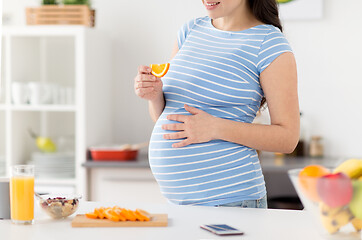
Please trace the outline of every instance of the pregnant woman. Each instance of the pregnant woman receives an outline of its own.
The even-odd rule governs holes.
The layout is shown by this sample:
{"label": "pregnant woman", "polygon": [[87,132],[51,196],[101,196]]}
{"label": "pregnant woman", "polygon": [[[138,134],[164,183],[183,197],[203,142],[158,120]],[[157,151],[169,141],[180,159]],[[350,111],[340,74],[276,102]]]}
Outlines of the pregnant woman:
{"label": "pregnant woman", "polygon": [[[181,205],[225,206],[266,208],[266,191],[264,179],[256,150],[288,153],[293,151],[299,138],[299,108],[298,104],[296,63],[291,48],[282,33],[276,0],[224,0],[212,1],[202,0],[209,16],[194,19],[187,23],[179,30],[168,73],[161,79],[150,74],[151,70],[148,66],[140,66],[135,81],[135,92],[140,97],[149,101],[149,113],[156,123],[150,140],[149,157],[150,166],[163,194],[170,202]],[[266,100],[271,120],[271,125],[252,124],[258,110]]]}

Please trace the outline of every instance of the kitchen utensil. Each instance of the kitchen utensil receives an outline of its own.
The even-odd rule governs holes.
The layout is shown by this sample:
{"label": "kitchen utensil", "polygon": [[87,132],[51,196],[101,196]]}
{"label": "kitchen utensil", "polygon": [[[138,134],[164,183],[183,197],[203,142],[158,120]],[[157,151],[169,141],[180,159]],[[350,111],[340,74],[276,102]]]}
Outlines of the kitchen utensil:
{"label": "kitchen utensil", "polygon": [[10,219],[10,203],[9,184],[9,178],[0,178],[0,219]]}
{"label": "kitchen utensil", "polygon": [[101,147],[97,148],[90,148],[90,149],[92,160],[97,161],[123,161],[134,160],[137,158],[138,154],[138,150],[120,150],[119,147],[114,148],[110,147],[106,148],[107,147]]}
{"label": "kitchen utensil", "polygon": [[75,157],[73,152],[66,152],[48,153],[34,152],[31,156],[31,164],[35,165],[36,170],[35,174],[37,178],[73,178],[75,173]]}
{"label": "kitchen utensil", "polygon": [[72,227],[166,227],[168,224],[168,215],[166,214],[150,214],[151,216],[151,220],[146,222],[134,221],[115,222],[107,219],[92,219],[88,218],[84,215],[78,215],[73,219],[72,223]]}
{"label": "kitchen utensil", "polygon": [[29,84],[28,82],[29,94],[29,100],[30,104],[36,105],[41,104],[48,104],[51,102],[52,98],[52,89],[47,84],[36,82],[30,82]]}
{"label": "kitchen utensil", "polygon": [[37,197],[40,207],[46,214],[55,219],[65,218],[71,215],[78,209],[79,205],[79,200],[81,199],[81,195],[64,195],[60,194],[54,195],[42,195],[42,196],[36,193],[35,194],[36,198]]}
{"label": "kitchen utensil", "polygon": [[130,147],[130,149],[133,150],[137,150],[147,147],[149,144],[149,142],[142,142],[144,143],[132,144]]}
{"label": "kitchen utensil", "polygon": [[123,161],[134,160],[137,158],[139,150],[149,145],[148,141],[143,143],[136,144],[130,145],[132,144],[125,144],[120,146],[104,147],[96,147],[90,148],[91,155],[93,160],[96,161]]}
{"label": "kitchen utensil", "polygon": [[27,85],[23,83],[19,82],[13,82],[11,87],[12,87],[11,91],[12,95],[12,99],[14,104],[23,104],[27,103],[29,95],[29,91]]}

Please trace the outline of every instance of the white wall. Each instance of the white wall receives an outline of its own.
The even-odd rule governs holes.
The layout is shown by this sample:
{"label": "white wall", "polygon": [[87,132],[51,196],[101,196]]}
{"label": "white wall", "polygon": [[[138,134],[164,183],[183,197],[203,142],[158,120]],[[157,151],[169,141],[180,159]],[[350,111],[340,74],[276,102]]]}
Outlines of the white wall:
{"label": "white wall", "polygon": [[362,19],[361,11],[362,7],[362,1],[358,0],[339,1],[335,0],[325,0],[325,8],[324,17],[321,21],[297,22],[285,22],[285,32],[294,49],[297,59],[299,75],[299,88],[300,106],[309,121],[310,131],[314,134],[319,134],[325,137],[326,147],[326,154],[336,156],[357,156],[362,157],[362,100],[361,96],[362,84],[362,78],[359,71],[362,67],[362,30],[360,26]]}
{"label": "white wall", "polygon": [[[362,100],[359,93],[362,89],[362,80],[358,71],[362,66],[362,29],[360,25],[362,18],[360,11],[362,7],[362,1],[358,0],[341,1],[337,0],[325,0],[323,20],[303,21],[289,21],[284,23],[285,33],[293,48],[297,59],[299,76],[299,89],[300,105],[308,124],[310,133],[322,135],[325,139],[326,156],[362,156]],[[133,81],[138,65],[164,62],[168,60],[176,35],[177,29],[186,21],[194,17],[206,15],[200,0],[184,0],[180,1],[160,0],[147,1],[121,0],[93,0],[93,5],[97,10],[96,22],[97,28],[101,29],[111,36],[113,51],[113,73],[115,84],[114,94],[116,123],[115,128],[115,142],[141,142],[149,139],[153,124],[148,116],[147,103],[136,97],[133,91]],[[39,1],[33,0],[4,0],[4,12],[11,13],[13,25],[25,25],[24,7],[33,5]]]}

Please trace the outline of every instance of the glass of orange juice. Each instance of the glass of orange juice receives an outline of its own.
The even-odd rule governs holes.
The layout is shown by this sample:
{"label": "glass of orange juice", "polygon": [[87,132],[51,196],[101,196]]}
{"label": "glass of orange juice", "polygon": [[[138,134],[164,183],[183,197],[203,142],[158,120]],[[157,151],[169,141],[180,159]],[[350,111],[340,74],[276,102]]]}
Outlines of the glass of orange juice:
{"label": "glass of orange juice", "polygon": [[18,224],[33,224],[34,214],[34,165],[16,165],[12,167],[12,174],[10,182],[10,195],[11,215],[11,219],[13,223]]}

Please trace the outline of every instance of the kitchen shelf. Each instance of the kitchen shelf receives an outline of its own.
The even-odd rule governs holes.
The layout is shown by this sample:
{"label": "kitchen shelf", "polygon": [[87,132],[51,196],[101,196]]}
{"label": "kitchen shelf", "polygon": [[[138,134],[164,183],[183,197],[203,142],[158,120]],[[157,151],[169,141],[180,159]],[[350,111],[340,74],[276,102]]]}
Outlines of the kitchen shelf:
{"label": "kitchen shelf", "polygon": [[14,111],[40,111],[59,112],[75,112],[76,110],[76,106],[72,105],[11,105],[9,108]]}
{"label": "kitchen shelf", "polygon": [[35,182],[35,184],[46,185],[68,185],[75,186],[77,184],[76,179],[72,178],[68,179],[53,179],[43,178],[37,179],[36,177]]}
{"label": "kitchen shelf", "polygon": [[[32,153],[36,151],[34,140],[29,137],[28,129],[32,128],[39,136],[72,137],[74,151],[75,177],[70,179],[39,179],[35,182],[45,192],[52,192],[46,187],[53,186],[58,190],[64,188],[82,194],[87,200],[87,183],[86,170],[81,166],[85,161],[88,147],[104,142],[113,142],[112,119],[112,102],[110,97],[113,90],[111,82],[111,68],[112,64],[110,39],[102,32],[96,29],[79,26],[25,26],[23,27],[3,27],[2,36],[2,70],[0,114],[0,155],[6,159],[6,169],[15,164],[25,164],[30,160]],[[71,88],[74,93],[73,99],[75,104],[63,105],[50,104],[44,105],[16,105],[12,103],[12,94],[11,87],[13,82],[27,83],[34,82],[54,84],[63,88]],[[9,172],[5,172],[8,177]]]}
{"label": "kitchen shelf", "polygon": [[83,36],[89,33],[90,32],[96,32],[96,30],[95,29],[91,29],[83,26],[74,26],[68,25],[70,26],[58,25],[60,26],[54,25],[49,26],[45,25],[41,25],[37,26],[25,26],[27,27],[20,26],[16,27],[9,26],[5,26],[2,28],[3,36],[18,36],[25,37],[23,36],[34,37],[38,36],[41,37],[48,36],[61,37],[66,36],[70,36],[72,37],[77,35],[79,36]]}

